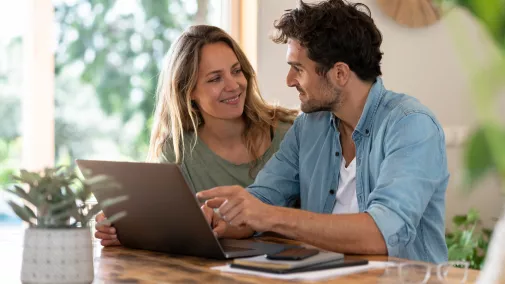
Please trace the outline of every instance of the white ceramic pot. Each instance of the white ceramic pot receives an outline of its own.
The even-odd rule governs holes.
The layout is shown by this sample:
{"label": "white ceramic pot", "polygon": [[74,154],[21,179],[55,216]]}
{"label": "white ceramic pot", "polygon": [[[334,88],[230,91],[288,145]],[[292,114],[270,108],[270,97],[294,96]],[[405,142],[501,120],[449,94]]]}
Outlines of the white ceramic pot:
{"label": "white ceramic pot", "polygon": [[21,277],[21,282],[26,283],[90,283],[94,280],[93,259],[93,253],[91,233],[89,228],[55,229],[43,229],[31,228],[25,230],[23,257]]}

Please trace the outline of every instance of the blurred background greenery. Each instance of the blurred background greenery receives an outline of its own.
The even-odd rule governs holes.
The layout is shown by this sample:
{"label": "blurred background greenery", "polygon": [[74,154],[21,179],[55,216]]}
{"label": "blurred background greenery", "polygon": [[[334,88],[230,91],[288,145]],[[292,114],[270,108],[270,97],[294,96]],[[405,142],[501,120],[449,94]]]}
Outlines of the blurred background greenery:
{"label": "blurred background greenery", "polygon": [[[76,158],[93,158],[117,160],[145,160],[149,142],[150,122],[153,112],[156,85],[163,58],[173,41],[183,29],[192,24],[205,23],[221,26],[223,1],[219,0],[53,0],[56,36],[55,41],[55,164],[73,165]],[[27,20],[26,1],[0,1],[0,52],[0,185],[6,183],[11,172],[19,168],[21,163],[22,121],[23,29]],[[6,211],[4,202],[0,200],[0,215]]]}
{"label": "blurred background greenery", "polygon": [[[487,174],[494,174],[501,180],[502,192],[505,193],[505,126],[503,122],[503,109],[499,109],[505,95],[505,0],[438,0],[448,5],[459,5],[465,8],[479,19],[498,48],[500,53],[495,61],[490,66],[482,69],[475,59],[479,57],[470,49],[465,35],[466,31],[455,21],[449,25],[459,48],[461,60],[472,75],[471,79],[472,97],[478,122],[466,143],[464,157],[465,177],[466,181],[464,190],[479,190],[480,182]],[[482,227],[478,210],[472,209],[465,215],[456,215],[452,221],[453,229],[446,237],[450,260],[465,260],[470,262],[471,268],[476,269],[483,269],[493,229]]]}

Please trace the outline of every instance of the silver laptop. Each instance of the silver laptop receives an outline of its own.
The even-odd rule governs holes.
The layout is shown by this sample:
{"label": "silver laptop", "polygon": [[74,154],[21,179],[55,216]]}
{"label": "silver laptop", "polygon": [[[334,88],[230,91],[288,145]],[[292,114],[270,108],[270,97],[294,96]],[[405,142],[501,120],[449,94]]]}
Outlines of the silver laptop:
{"label": "silver laptop", "polygon": [[106,217],[125,210],[127,215],[113,224],[117,230],[118,240],[126,247],[163,252],[167,253],[219,259],[225,259],[258,255],[279,252],[292,245],[274,244],[251,240],[235,240],[219,239],[215,237],[201,210],[194,191],[189,187],[182,174],[178,165],[172,164],[86,160],[75,160],[80,170],[87,169],[91,171],[91,176],[105,174],[115,179],[123,188],[92,193],[99,202],[105,199],[121,195],[128,195],[128,200],[103,209]]}

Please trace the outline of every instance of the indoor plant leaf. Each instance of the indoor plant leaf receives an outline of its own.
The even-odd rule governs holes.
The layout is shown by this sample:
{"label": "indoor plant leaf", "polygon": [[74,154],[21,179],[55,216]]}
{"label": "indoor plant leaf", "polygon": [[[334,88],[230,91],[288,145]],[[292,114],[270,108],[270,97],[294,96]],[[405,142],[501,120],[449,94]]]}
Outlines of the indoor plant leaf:
{"label": "indoor plant leaf", "polygon": [[480,218],[479,213],[475,208],[471,208],[467,214],[467,222],[471,224],[474,224],[478,222]]}
{"label": "indoor plant leaf", "polygon": [[109,225],[109,226],[116,221],[128,215],[126,211],[122,211],[115,214],[110,217],[108,217],[102,221],[97,223],[97,226],[105,225]]}
{"label": "indoor plant leaf", "polygon": [[466,186],[472,187],[481,177],[493,167],[493,162],[491,154],[483,128],[478,128],[470,137],[467,142],[467,146],[465,150],[464,157],[466,168]]}
{"label": "indoor plant leaf", "polygon": [[61,201],[58,203],[49,205],[49,211],[51,214],[55,214],[55,213],[64,209],[69,209],[73,203],[74,205],[75,203],[75,199],[69,199]]}
{"label": "indoor plant leaf", "polygon": [[124,201],[128,199],[128,196],[120,196],[113,198],[107,199],[100,203],[93,206],[90,211],[86,214],[85,222],[87,223],[90,219],[91,218],[105,208],[119,203]]}
{"label": "indoor plant leaf", "polygon": [[453,222],[456,226],[460,226],[464,224],[466,224],[467,220],[467,216],[465,215],[457,215],[453,217]]}
{"label": "indoor plant leaf", "polygon": [[[23,207],[11,201],[9,204],[17,215],[23,220],[34,226],[42,228],[66,228],[87,226],[90,219],[97,213],[104,208],[126,200],[128,196],[118,196],[102,202],[90,208],[86,203],[93,191],[98,190],[119,189],[122,187],[112,179],[104,175],[99,175],[95,177],[91,177],[85,181],[79,178],[75,171],[65,167],[59,167],[55,168],[45,168],[41,174],[24,170],[20,170],[20,176],[13,178],[17,181],[30,187],[26,192],[21,185],[14,185],[4,190],[20,198],[27,204],[32,204],[37,210],[37,215],[26,205]],[[114,218],[118,218],[125,216],[123,212]]]}
{"label": "indoor plant leaf", "polygon": [[28,194],[28,193],[19,186],[15,185],[13,185],[12,188],[6,188],[5,191],[10,193],[34,205],[36,205],[33,200]]}
{"label": "indoor plant leaf", "polygon": [[27,222],[32,225],[36,225],[36,224],[33,217],[35,214],[30,209],[25,206],[26,207],[21,207],[21,206],[11,201],[9,201],[7,202],[10,207],[11,207],[15,214],[19,217],[24,221]]}

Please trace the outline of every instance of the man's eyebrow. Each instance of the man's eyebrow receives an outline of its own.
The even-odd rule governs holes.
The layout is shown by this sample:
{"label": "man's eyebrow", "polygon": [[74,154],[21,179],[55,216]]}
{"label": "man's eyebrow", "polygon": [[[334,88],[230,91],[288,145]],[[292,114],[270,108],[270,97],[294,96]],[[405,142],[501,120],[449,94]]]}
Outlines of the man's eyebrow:
{"label": "man's eyebrow", "polygon": [[293,61],[288,61],[287,63],[292,66],[303,67],[301,63]]}

